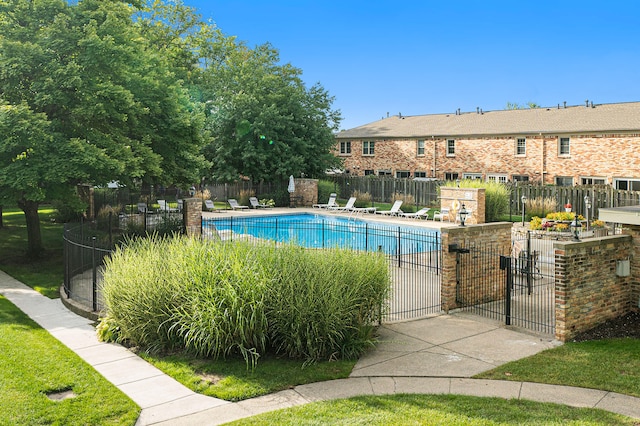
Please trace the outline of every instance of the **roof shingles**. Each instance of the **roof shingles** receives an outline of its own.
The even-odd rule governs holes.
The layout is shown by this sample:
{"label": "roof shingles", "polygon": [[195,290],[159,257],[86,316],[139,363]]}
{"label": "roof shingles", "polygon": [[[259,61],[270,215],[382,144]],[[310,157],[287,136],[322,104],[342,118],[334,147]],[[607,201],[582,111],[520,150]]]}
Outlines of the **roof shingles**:
{"label": "roof shingles", "polygon": [[414,138],[438,136],[524,135],[529,134],[611,132],[640,132],[640,102],[627,103],[605,104],[590,106],[574,106],[563,108],[544,108],[463,113],[459,115],[454,113],[398,117],[394,116],[351,129],[342,131],[335,136],[339,139],[358,138]]}

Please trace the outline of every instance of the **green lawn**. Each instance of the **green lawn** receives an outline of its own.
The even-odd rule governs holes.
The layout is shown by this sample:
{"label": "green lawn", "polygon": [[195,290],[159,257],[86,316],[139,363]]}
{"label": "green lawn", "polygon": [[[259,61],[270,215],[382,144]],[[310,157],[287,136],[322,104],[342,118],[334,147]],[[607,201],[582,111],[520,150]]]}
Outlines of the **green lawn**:
{"label": "green lawn", "polygon": [[[82,360],[78,356],[30,319],[4,297],[0,296],[0,394],[2,398],[0,405],[0,425],[43,425],[47,424],[70,425],[133,425],[139,415],[139,408],[125,395]],[[52,401],[47,395],[52,392],[72,391],[76,397],[59,401]]]}
{"label": "green lawn", "polygon": [[233,425],[324,425],[329,424],[352,425],[502,425],[592,425],[621,425],[634,426],[634,421],[626,417],[599,410],[583,408],[575,408],[559,405],[519,400],[510,400],[451,395],[415,395],[376,396],[367,396],[333,401],[319,402],[263,414],[231,423]]}
{"label": "green lawn", "polygon": [[502,380],[523,381],[574,386],[604,390],[640,397],[640,339],[627,338],[573,343],[567,343],[559,347],[547,350],[533,356],[520,360],[508,363],[490,371],[480,374],[475,377]]}

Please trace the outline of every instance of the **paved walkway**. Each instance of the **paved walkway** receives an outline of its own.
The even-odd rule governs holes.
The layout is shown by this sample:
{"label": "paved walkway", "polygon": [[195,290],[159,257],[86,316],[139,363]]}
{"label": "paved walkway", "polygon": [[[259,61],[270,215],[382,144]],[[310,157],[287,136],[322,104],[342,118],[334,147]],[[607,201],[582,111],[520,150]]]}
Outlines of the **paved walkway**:
{"label": "paved walkway", "polygon": [[533,383],[469,379],[473,375],[509,361],[528,356],[558,344],[542,337],[505,329],[495,324],[480,321],[473,316],[445,315],[417,321],[387,325],[381,328],[381,342],[376,349],[360,359],[353,371],[350,378],[304,385],[265,396],[234,403],[196,394],[119,345],[99,342],[90,321],[67,310],[58,299],[52,301],[0,271],[0,292],[55,337],[71,349],[143,408],[136,425],[215,425],[266,412],[316,401],[362,395],[376,395],[400,393],[457,394],[487,397],[515,398],[558,403],[579,407],[594,407],[640,419],[640,399],[605,391]]}

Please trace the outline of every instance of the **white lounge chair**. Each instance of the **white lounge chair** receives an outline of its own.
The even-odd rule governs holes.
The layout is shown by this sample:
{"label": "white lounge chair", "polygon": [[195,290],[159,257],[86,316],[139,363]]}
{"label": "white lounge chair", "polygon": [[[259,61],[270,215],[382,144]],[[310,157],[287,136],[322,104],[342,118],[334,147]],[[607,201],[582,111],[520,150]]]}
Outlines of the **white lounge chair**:
{"label": "white lounge chair", "polygon": [[428,218],[428,212],[432,209],[428,208],[423,208],[414,213],[400,213],[399,215],[403,217],[410,218],[419,219],[424,218]]}
{"label": "white lounge chair", "polygon": [[434,212],[433,221],[438,220],[443,221],[445,220],[450,221],[450,215],[449,217],[450,209],[448,208],[441,208],[441,210],[439,211]]}
{"label": "white lounge chair", "polygon": [[144,214],[146,213],[150,213],[150,211],[149,211],[146,203],[142,202],[138,203],[137,204],[138,213]]}
{"label": "white lounge chair", "polygon": [[314,203],[313,208],[328,208],[338,206],[336,202],[337,194],[335,193],[331,193],[328,202],[325,204],[315,204]]}
{"label": "white lounge chair", "polygon": [[163,212],[177,212],[180,210],[177,208],[170,207],[166,200],[159,200],[161,199],[157,200],[157,201],[160,207],[159,210]]}
{"label": "white lounge chair", "polygon": [[232,210],[241,209],[239,210],[245,209],[249,209],[249,206],[239,205],[236,199],[228,199],[228,202],[232,209]]}
{"label": "white lounge chair", "polygon": [[355,200],[356,202],[356,197],[352,197],[347,201],[346,205],[341,207],[336,204],[336,206],[328,207],[329,210],[334,211],[349,211],[354,208]]}
{"label": "white lounge chair", "polygon": [[256,197],[250,197],[249,200],[250,203],[252,208],[256,209],[259,208],[267,208],[272,207],[266,204],[261,204]]}
{"label": "white lounge chair", "polygon": [[215,211],[216,209],[213,201],[209,199],[205,199],[207,200],[204,200],[205,208],[209,211]]}
{"label": "white lounge chair", "polygon": [[389,215],[390,216],[395,216],[403,213],[400,209],[401,204],[402,206],[403,200],[396,200],[392,206],[390,210],[388,210],[376,211],[377,214]]}
{"label": "white lounge chair", "polygon": [[183,210],[184,206],[184,200],[180,199],[178,199],[177,202],[178,206],[178,210],[181,211]]}

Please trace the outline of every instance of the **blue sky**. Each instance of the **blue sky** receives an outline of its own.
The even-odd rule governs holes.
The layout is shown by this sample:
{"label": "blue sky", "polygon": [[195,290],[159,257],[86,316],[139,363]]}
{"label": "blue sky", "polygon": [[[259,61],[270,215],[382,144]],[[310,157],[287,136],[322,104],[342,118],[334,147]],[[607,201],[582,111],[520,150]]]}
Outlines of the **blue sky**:
{"label": "blue sky", "polygon": [[268,42],[280,51],[281,59],[303,70],[303,78],[309,85],[318,82],[335,98],[334,107],[341,110],[343,118],[340,128],[347,129],[375,121],[389,114],[415,115],[452,112],[459,108],[464,111],[505,109],[507,102],[522,104],[534,102],[542,106],[554,106],[565,101],[570,105],[583,104],[587,99],[596,103],[640,101],[640,2],[634,0],[570,1],[523,0],[499,1],[434,1],[288,0],[257,1],[251,0],[183,0],[207,19],[211,19],[226,35],[235,35],[251,47]]}

